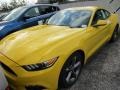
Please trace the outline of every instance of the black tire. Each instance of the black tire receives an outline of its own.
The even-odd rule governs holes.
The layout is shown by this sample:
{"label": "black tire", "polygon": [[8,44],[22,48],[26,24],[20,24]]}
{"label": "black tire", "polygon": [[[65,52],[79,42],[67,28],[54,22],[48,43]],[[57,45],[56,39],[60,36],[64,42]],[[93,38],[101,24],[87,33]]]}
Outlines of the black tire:
{"label": "black tire", "polygon": [[64,88],[69,88],[70,87],[75,83],[79,76],[83,65],[83,58],[82,54],[81,54],[78,52],[74,53],[67,59],[67,60],[63,66],[62,70],[61,71],[59,79],[59,85],[58,83],[59,89]]}
{"label": "black tire", "polygon": [[119,28],[118,24],[115,28],[111,38],[110,42],[114,42],[118,40],[119,34]]}

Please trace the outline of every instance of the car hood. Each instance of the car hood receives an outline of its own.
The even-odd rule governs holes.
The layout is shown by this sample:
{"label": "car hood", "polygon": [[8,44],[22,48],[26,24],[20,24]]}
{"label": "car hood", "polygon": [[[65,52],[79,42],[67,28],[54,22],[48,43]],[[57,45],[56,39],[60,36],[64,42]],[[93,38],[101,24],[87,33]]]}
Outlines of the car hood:
{"label": "car hood", "polygon": [[81,31],[82,33],[83,29],[71,28],[63,26],[59,26],[45,25],[40,25],[42,26],[38,26],[34,27],[24,30],[14,33],[3,39],[0,43],[0,52],[11,59],[12,61],[13,59],[15,63],[16,62],[21,65],[22,64],[20,60],[21,60],[27,56],[28,55],[29,55],[34,52],[35,55],[35,52],[39,50],[41,57],[42,57],[45,51],[45,50],[49,50],[46,48],[49,48],[53,46],[62,40],[63,40],[67,37],[74,34],[75,33],[79,32]]}

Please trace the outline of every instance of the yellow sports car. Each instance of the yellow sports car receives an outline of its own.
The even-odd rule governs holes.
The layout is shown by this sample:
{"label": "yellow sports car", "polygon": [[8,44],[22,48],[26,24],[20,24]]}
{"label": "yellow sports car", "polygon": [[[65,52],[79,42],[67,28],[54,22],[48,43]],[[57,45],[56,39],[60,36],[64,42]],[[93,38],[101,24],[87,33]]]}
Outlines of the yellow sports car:
{"label": "yellow sports car", "polygon": [[45,25],[36,26],[25,30],[19,31],[8,36],[2,40],[1,39],[0,46],[0,61],[6,76],[7,76],[8,80],[10,83],[12,88],[16,90],[55,90],[59,88],[67,88],[73,85],[76,81],[81,71],[82,66],[86,63],[88,58],[97,50],[104,44],[109,41],[113,41],[117,40],[119,31],[118,16],[115,14],[113,14],[104,9],[98,7],[90,6],[88,7],[79,7],[66,9],[61,11],[57,13],[49,19]]}

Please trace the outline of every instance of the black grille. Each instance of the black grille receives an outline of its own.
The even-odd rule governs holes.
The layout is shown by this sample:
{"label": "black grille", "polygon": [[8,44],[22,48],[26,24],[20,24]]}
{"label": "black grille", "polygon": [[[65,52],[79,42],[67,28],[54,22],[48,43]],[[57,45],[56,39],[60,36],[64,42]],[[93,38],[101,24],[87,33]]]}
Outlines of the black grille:
{"label": "black grille", "polygon": [[26,90],[40,90],[47,89],[45,87],[41,86],[26,86]]}
{"label": "black grille", "polygon": [[17,76],[16,73],[7,66],[5,64],[1,63],[1,65],[3,68],[4,69],[8,72],[16,76]]}

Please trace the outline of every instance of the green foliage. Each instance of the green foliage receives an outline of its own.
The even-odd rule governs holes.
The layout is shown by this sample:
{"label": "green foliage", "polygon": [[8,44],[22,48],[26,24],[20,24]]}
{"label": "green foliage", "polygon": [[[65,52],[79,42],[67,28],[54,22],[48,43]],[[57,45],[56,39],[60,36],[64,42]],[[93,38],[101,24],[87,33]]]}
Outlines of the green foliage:
{"label": "green foliage", "polygon": [[8,2],[1,3],[1,8],[0,6],[1,10],[2,11],[9,11],[15,8],[26,5],[26,1],[24,0],[10,0],[12,1],[10,3],[6,3]]}

